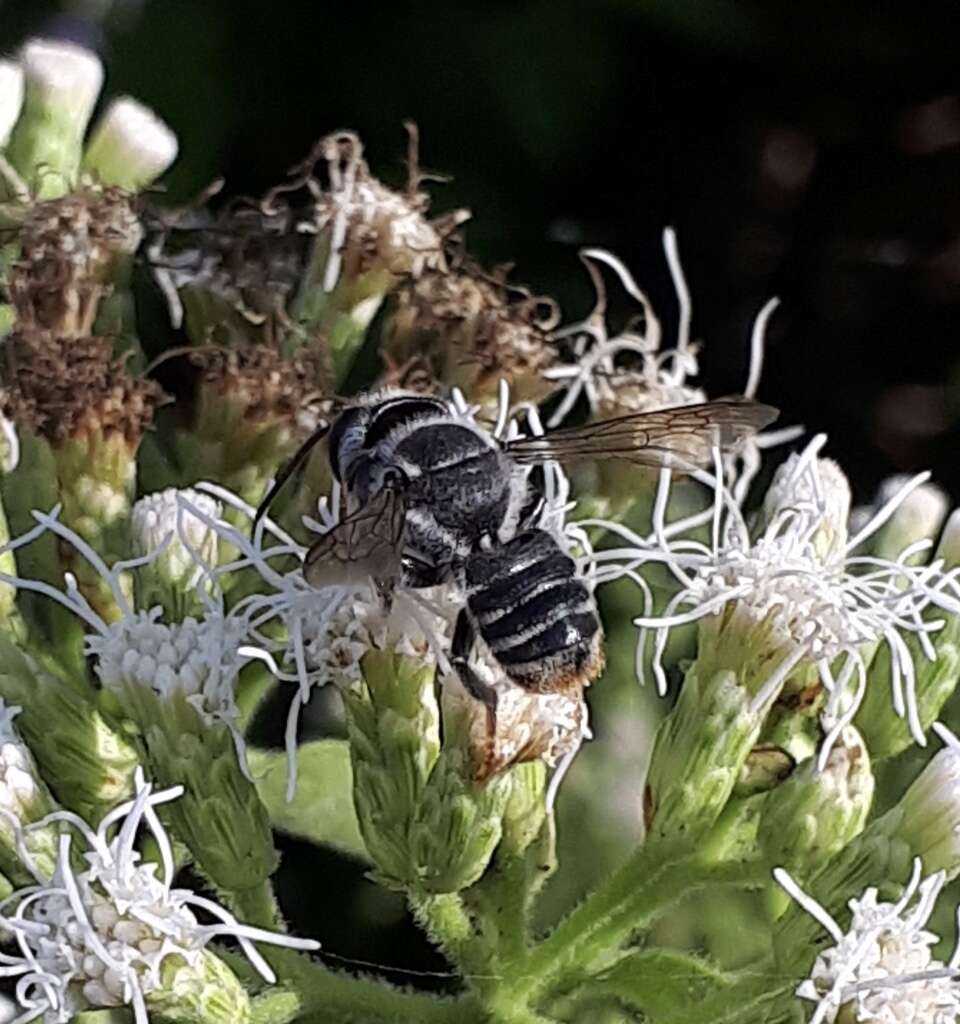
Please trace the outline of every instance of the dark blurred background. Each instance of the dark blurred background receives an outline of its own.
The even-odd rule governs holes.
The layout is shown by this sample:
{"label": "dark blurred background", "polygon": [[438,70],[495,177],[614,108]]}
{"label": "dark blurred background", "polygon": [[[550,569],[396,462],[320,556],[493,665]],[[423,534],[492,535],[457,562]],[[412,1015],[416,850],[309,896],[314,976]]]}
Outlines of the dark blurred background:
{"label": "dark blurred background", "polygon": [[[472,251],[486,262],[516,261],[518,278],[559,299],[569,320],[587,313],[593,297],[575,253],[582,244],[615,250],[650,293],[670,335],[677,311],[659,242],[663,225],[675,225],[694,302],[694,335],[704,339],[703,382],[713,396],[738,390],[745,380],[750,321],[767,297],[779,294],[760,397],[784,408],[786,420],[827,432],[860,500],[868,497],[885,474],[930,466],[955,500],[960,496],[957,414],[960,410],[960,10],[956,3],[807,3],[734,0],[557,0],[431,4],[249,2],[243,0],[0,0],[0,47],[11,50],[28,34],[60,35],[94,46],[108,62],[107,96],[126,91],[153,106],[178,131],[182,156],[167,182],[170,201],[187,199],[220,174],[231,193],[263,193],[331,129],[352,128],[362,134],[373,171],[390,183],[404,181],[404,117],[419,122],[423,166],[452,175],[450,184],[436,186],[434,210],[469,205],[476,216],[466,235]],[[400,899],[363,882],[361,866],[288,841],[281,883],[296,927],[318,933],[330,951],[413,969],[444,970],[404,918]],[[586,876],[567,887],[574,894],[590,881]]]}

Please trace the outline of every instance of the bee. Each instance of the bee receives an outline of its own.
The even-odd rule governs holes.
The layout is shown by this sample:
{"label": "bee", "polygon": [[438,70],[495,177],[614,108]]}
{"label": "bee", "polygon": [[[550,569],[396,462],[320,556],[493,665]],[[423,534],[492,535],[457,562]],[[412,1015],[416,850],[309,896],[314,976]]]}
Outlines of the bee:
{"label": "bee", "polygon": [[584,459],[620,459],[636,465],[689,471],[708,461],[714,448],[728,449],[776,419],[776,409],[750,400],[735,398],[621,416],[532,436],[501,440],[461,416],[444,400],[402,391],[380,391],[359,397],[305,443],[281,473],[258,511],[258,519],[298,464],[323,436],[327,437],[330,466],[346,497],[346,516],[308,550],[304,563],[304,577],[315,586],[372,578],[385,604],[398,586],[416,589],[452,583],[465,598],[451,640],[451,662],[466,689],[496,714],[496,691],[470,667],[477,648],[490,658],[513,683],[533,693],[579,693],[603,670],[602,628],[594,596],[556,536],[540,526],[544,502],[531,483],[532,468],[552,460],[562,464]]}

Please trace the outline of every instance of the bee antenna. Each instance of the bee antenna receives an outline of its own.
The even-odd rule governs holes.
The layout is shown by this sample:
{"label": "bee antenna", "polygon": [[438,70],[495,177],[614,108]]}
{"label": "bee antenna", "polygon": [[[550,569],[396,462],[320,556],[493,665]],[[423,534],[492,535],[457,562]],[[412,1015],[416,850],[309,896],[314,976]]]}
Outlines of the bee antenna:
{"label": "bee antenna", "polygon": [[254,517],[252,526],[254,530],[288,480],[309,455],[313,449],[326,435],[330,429],[331,424],[328,420],[318,426],[306,439],[280,471],[274,482],[258,507]]}

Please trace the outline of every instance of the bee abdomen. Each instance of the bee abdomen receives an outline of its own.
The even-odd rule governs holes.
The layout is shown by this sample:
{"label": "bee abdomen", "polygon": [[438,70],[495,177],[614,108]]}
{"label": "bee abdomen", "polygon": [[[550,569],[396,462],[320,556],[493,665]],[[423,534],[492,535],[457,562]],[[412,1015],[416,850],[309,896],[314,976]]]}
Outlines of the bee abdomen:
{"label": "bee abdomen", "polygon": [[602,667],[600,648],[602,632],[592,593],[576,575],[575,565],[551,535],[541,530],[529,530],[494,550],[474,552],[465,565],[468,610],[491,654],[513,681],[527,688],[547,692],[589,683]]}
{"label": "bee abdomen", "polygon": [[602,668],[601,629],[597,614],[591,610],[566,616],[544,631],[517,645],[495,651],[495,656],[508,676],[516,683],[529,689],[541,692],[560,691],[589,684]]}

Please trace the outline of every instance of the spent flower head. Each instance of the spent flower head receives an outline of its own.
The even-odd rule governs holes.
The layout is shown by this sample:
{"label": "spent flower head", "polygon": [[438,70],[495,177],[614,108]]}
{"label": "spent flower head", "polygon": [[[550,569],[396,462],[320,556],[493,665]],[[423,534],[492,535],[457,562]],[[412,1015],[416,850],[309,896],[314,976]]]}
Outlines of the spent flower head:
{"label": "spent flower head", "polygon": [[954,1024],[960,1012],[960,945],[946,964],[934,957],[933,948],[940,938],[925,928],[946,880],[942,871],[923,879],[921,862],[918,858],[901,898],[895,903],[879,901],[877,888],[869,887],[862,895],[849,901],[850,921],[846,931],[782,869],[775,869],[774,876],[783,889],[829,933],[834,944],[817,956],[808,976],[796,990],[798,996],[817,1004],[809,1024],[876,1021],[885,1024]]}
{"label": "spent flower head", "polygon": [[[186,967],[200,979],[209,968],[204,961],[206,946],[217,937],[234,937],[256,970],[270,983],[275,975],[253,945],[255,940],[307,951],[318,948],[318,943],[247,927],[213,901],[185,889],[173,888],[174,862],[170,840],[157,815],[156,808],[180,796],[182,787],[155,792],[138,772],[135,798],[105,815],[95,831],[70,812],[54,812],[41,825],[57,822],[78,831],[83,850],[74,850],[74,836],[67,830],[61,835],[54,878],[37,877],[37,884],[16,893],[2,904],[0,923],[16,942],[17,953],[0,955],[0,975],[17,979],[17,1001],[26,1012],[18,1019],[25,1022],[41,1018],[47,1024],[64,1024],[85,1009],[131,1006],[138,1024],[147,1024],[151,1002],[184,996],[164,990],[170,979],[168,969]],[[159,852],[160,863],[144,862],[136,844],[143,828],[151,835]],[[177,983],[186,990],[182,973],[176,972]],[[198,913],[213,923],[200,923]]]}

